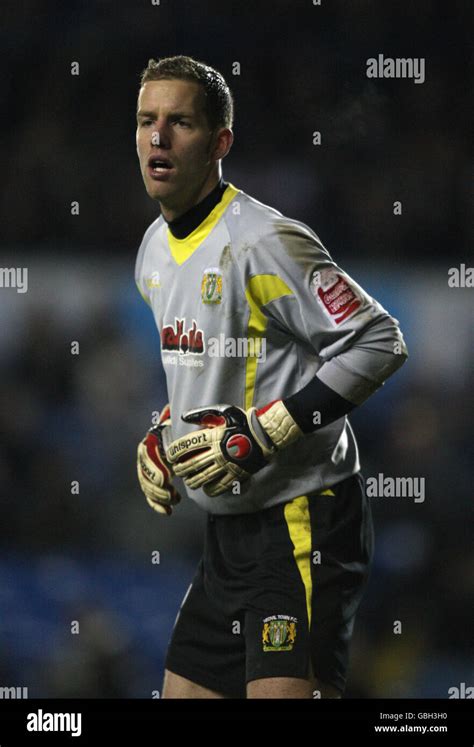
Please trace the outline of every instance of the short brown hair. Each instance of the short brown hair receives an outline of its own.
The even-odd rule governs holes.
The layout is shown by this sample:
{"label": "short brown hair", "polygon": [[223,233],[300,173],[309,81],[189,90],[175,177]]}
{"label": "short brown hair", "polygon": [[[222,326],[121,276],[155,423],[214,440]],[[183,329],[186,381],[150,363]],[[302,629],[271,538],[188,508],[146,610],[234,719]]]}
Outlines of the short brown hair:
{"label": "short brown hair", "polygon": [[151,57],[141,75],[140,82],[141,87],[148,81],[167,79],[189,80],[198,83],[202,87],[205,97],[205,110],[208,122],[212,130],[223,126],[231,129],[233,122],[234,106],[232,94],[223,76],[213,68],[188,56],[181,55],[161,59],[157,61]]}

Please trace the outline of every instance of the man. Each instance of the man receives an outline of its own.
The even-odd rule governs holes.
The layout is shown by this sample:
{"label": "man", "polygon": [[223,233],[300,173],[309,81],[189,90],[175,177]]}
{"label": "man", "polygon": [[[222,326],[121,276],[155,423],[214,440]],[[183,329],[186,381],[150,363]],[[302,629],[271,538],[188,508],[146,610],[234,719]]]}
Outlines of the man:
{"label": "man", "polygon": [[160,204],[161,216],[147,229],[136,260],[136,283],[152,310],[159,330],[169,401],[157,427],[151,429],[138,449],[138,477],[148,502],[156,511],[169,516],[180,498],[172,482],[174,475],[183,478],[188,496],[208,513],[204,553],[178,614],[167,654],[163,698],[249,697],[284,698],[339,697],[345,688],[349,644],[355,616],[368,575],[372,552],[372,522],[361,476],[357,445],[346,414],[365,401],[404,361],[408,354],[396,321],[336,264],[311,229],[263,204],[222,179],[221,163],[232,147],[233,97],[220,73],[186,56],[150,61],[142,75],[137,114],[137,150],[146,190]]}

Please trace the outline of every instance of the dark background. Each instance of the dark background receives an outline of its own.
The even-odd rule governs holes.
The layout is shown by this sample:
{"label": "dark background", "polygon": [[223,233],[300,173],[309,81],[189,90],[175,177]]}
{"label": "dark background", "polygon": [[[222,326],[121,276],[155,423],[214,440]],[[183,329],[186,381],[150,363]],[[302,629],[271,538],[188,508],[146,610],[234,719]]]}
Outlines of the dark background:
{"label": "dark background", "polygon": [[[473,685],[472,608],[474,586],[471,383],[473,340],[472,289],[448,287],[448,268],[472,264],[472,6],[467,2],[393,2],[322,0],[321,8],[310,1],[209,2],[70,2],[26,0],[2,5],[1,228],[1,267],[28,267],[28,293],[0,287],[0,475],[2,511],[0,577],[0,686],[28,687],[30,697],[151,697],[161,686],[164,653],[179,604],[190,581],[202,546],[203,512],[186,499],[168,521],[153,513],[141,495],[135,477],[135,445],[166,398],[157,334],[151,314],[133,285],[136,248],[159,207],[145,195],[135,151],[135,110],[139,76],[149,58],[186,53],[221,70],[235,95],[235,144],[223,165],[225,178],[254,197],[313,227],[338,263],[400,320],[411,355],[403,369],[351,418],[359,443],[364,475],[425,477],[427,499],[419,504],[408,498],[373,498],[377,540],[374,571],[355,629],[348,697],[448,697],[449,688]],[[366,60],[381,53],[386,57],[425,57],[425,82],[366,78]],[[323,134],[321,146],[311,144],[315,129]],[[402,201],[403,215],[393,215],[393,202]],[[80,355],[71,355],[71,341],[79,341]],[[71,215],[71,201],[80,203],[80,215]],[[74,61],[80,63],[80,76],[69,74]],[[394,634],[394,621],[402,622],[402,634]],[[79,494],[70,493],[73,480],[79,481]],[[242,66],[240,76],[231,74],[236,61]]]}

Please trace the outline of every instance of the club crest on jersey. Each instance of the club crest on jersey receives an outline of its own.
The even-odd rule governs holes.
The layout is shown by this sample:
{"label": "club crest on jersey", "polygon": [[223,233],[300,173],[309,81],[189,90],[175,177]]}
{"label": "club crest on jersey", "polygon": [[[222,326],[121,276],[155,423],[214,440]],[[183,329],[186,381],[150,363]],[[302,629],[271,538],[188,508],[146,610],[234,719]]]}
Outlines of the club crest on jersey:
{"label": "club crest on jersey", "polygon": [[273,615],[263,619],[262,642],[264,652],[275,651],[292,651],[296,636],[296,630],[297,618],[287,615]]}
{"label": "club crest on jersey", "polygon": [[176,351],[183,355],[188,353],[196,355],[203,355],[205,347],[204,342],[203,331],[197,327],[197,323],[195,319],[192,320],[192,326],[185,331],[185,319],[181,319],[175,318],[174,325],[166,325],[162,327],[161,334],[161,341],[162,351]]}
{"label": "club crest on jersey", "polygon": [[204,271],[201,283],[201,299],[204,304],[220,304],[222,299],[222,291],[223,281],[221,271],[217,268],[209,268]]}
{"label": "club crest on jersey", "polygon": [[321,307],[329,318],[333,325],[337,326],[352,316],[361,305],[361,301],[347,278],[332,269],[324,269],[313,273],[311,281],[311,289]]}
{"label": "club crest on jersey", "polygon": [[161,287],[160,276],[158,271],[153,271],[149,277],[145,278],[146,287],[149,289],[159,288]]}

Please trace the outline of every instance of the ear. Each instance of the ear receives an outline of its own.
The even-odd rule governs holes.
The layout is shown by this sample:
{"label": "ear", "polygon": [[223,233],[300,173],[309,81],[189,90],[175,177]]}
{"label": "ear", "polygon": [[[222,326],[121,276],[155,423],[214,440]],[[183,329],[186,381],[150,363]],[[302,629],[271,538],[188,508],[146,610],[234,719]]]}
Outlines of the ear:
{"label": "ear", "polygon": [[213,141],[212,157],[217,161],[226,157],[232,146],[234,138],[233,131],[229,128],[221,128],[215,132],[213,136]]}

